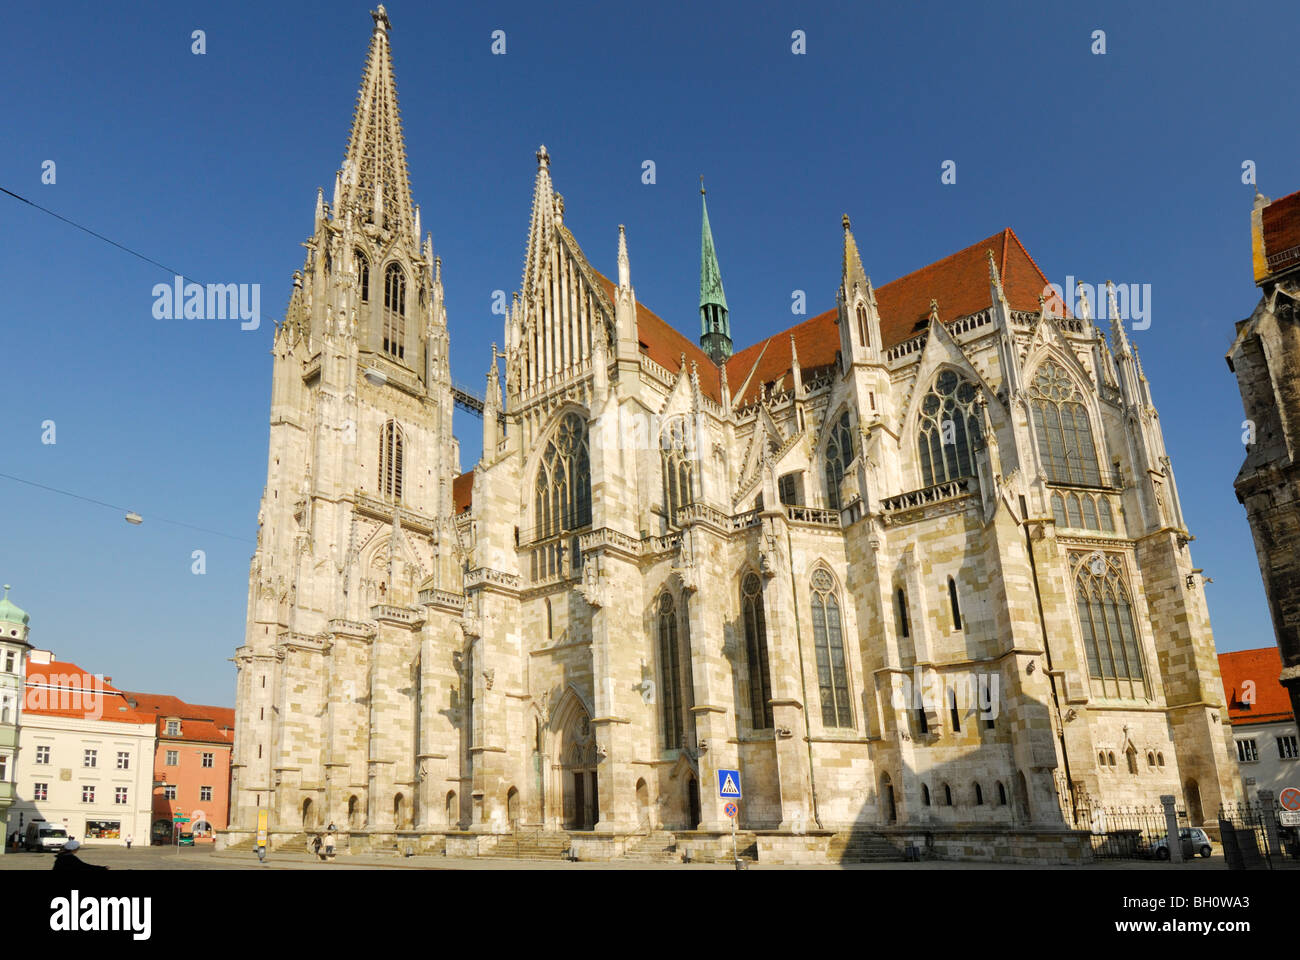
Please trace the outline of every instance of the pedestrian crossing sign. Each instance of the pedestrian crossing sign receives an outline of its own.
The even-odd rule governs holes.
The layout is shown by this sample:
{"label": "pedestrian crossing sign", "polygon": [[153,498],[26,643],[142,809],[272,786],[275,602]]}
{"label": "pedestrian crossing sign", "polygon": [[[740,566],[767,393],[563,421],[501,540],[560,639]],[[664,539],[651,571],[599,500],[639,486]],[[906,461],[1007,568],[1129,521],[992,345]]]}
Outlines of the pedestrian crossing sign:
{"label": "pedestrian crossing sign", "polygon": [[718,769],[719,795],[720,799],[742,799],[740,779],[738,770]]}

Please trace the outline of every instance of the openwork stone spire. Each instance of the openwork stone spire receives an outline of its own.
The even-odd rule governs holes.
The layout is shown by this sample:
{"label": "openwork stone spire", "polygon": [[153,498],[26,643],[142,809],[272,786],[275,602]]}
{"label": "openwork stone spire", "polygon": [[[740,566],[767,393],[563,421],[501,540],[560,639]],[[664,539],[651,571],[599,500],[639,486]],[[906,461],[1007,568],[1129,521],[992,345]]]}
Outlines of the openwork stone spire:
{"label": "openwork stone spire", "polygon": [[340,183],[341,203],[334,212],[336,217],[355,215],[360,223],[368,222],[418,241],[412,219],[409,179],[388,33],[391,21],[381,4],[372,14],[374,25],[365,70],[360,87]]}
{"label": "openwork stone spire", "polygon": [[701,346],[716,363],[720,363],[730,356],[732,351],[728,310],[708,214],[703,180],[701,176],[702,218],[700,284]]}
{"label": "openwork stone spire", "polygon": [[538,164],[530,222],[528,246],[526,251],[523,282],[523,289],[526,295],[534,289],[539,279],[554,236],[556,200],[549,172],[550,157],[545,145],[541,145],[536,154]]}

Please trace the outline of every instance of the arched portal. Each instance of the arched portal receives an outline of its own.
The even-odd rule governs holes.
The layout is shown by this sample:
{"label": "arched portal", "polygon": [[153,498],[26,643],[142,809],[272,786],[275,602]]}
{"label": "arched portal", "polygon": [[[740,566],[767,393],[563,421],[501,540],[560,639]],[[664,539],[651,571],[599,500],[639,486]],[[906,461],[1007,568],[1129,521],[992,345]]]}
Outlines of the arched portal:
{"label": "arched portal", "polygon": [[701,809],[698,783],[694,776],[689,776],[686,785],[687,794],[688,829],[693,830],[698,829],[701,819]]}
{"label": "arched portal", "polygon": [[596,763],[596,739],[587,710],[575,696],[570,700],[564,724],[561,730],[559,758],[563,795],[563,822],[566,829],[577,830],[592,830],[599,818],[598,789]]}
{"label": "arched portal", "polygon": [[407,829],[410,827],[409,816],[409,806],[406,799],[402,793],[397,793],[394,798],[393,805],[393,812],[394,824],[397,829]]}
{"label": "arched portal", "polygon": [[652,827],[649,794],[645,779],[638,779],[635,786],[639,824],[647,828]]}
{"label": "arched portal", "polygon": [[301,811],[301,825],[304,830],[312,829],[316,826],[313,800],[309,798],[303,801]]}
{"label": "arched portal", "polygon": [[897,812],[896,799],[890,775],[886,772],[881,774],[880,787],[881,818],[886,822],[897,822]]}
{"label": "arched portal", "polygon": [[511,787],[507,793],[506,804],[507,820],[512,830],[517,829],[520,819],[519,792],[517,788]]}
{"label": "arched portal", "polygon": [[348,827],[352,830],[359,830],[363,827],[361,805],[357,796],[353,795],[348,799],[347,814]]}

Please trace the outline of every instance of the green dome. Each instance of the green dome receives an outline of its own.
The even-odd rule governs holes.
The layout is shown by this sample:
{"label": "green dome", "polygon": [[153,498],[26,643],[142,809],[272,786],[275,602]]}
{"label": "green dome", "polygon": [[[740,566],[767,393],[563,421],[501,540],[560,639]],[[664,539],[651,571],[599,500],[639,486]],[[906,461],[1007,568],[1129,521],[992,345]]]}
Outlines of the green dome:
{"label": "green dome", "polygon": [[0,621],[16,623],[26,626],[29,622],[29,615],[10,601],[8,597],[9,585],[4,585],[5,595],[0,601]]}

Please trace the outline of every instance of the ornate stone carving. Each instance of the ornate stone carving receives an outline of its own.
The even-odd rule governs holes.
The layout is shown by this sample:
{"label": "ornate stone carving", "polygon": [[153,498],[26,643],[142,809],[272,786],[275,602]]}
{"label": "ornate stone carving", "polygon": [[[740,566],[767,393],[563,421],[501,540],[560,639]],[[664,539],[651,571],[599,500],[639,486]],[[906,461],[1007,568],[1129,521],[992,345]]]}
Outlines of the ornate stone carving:
{"label": "ornate stone carving", "polygon": [[583,566],[583,577],[578,589],[586,603],[593,608],[606,606],[608,585],[607,580],[599,570],[599,558],[589,558]]}

